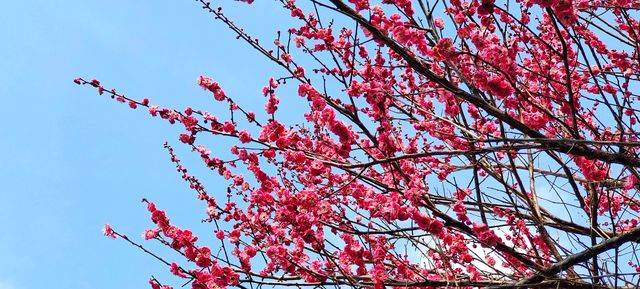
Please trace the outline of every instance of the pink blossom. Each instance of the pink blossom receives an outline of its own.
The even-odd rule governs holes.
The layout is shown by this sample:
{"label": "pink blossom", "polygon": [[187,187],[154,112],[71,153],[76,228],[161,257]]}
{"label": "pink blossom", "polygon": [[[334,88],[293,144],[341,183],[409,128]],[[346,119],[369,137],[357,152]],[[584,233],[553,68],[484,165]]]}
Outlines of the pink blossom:
{"label": "pink blossom", "polygon": [[102,231],[103,231],[103,234],[108,237],[114,239],[117,237],[115,232],[112,229],[109,224],[105,224]]}
{"label": "pink blossom", "polygon": [[444,20],[440,17],[438,17],[434,19],[434,24],[437,28],[442,29],[444,29]]}
{"label": "pink blossom", "polygon": [[214,98],[219,101],[223,101],[227,98],[224,92],[221,88],[218,83],[214,81],[210,78],[202,76],[198,76],[198,85],[202,87],[203,89],[211,91],[214,95]]}

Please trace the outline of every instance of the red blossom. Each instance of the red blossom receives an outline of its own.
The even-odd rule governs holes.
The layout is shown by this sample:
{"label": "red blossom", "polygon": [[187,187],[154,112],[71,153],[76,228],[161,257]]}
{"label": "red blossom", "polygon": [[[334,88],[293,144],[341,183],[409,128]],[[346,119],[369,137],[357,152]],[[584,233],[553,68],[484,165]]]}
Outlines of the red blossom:
{"label": "red blossom", "polygon": [[[533,282],[570,282],[580,287],[618,282],[639,270],[633,261],[627,268],[616,265],[633,257],[633,247],[612,240],[635,230],[639,223],[637,119],[638,56],[636,46],[640,24],[631,14],[640,4],[630,1],[472,0],[436,1],[427,7],[413,7],[415,0],[356,0],[319,2],[312,9],[298,1],[288,0],[281,3],[297,25],[277,34],[275,41],[259,41],[207,1],[199,1],[203,8],[281,70],[266,80],[265,86],[236,99],[211,78],[200,76],[196,83],[220,103],[210,112],[190,106],[182,110],[155,105],[120,94],[95,80],[74,79],[74,83],[84,85],[131,107],[146,106],[150,115],[179,125],[179,140],[196,154],[219,182],[211,193],[179,160],[169,145],[165,145],[179,175],[202,203],[200,222],[211,226],[202,241],[189,229],[172,224],[166,213],[145,200],[154,227],[144,231],[142,238],[162,243],[178,253],[185,267],[166,259],[171,274],[189,279],[192,289],[263,286],[272,283],[300,286],[334,284],[382,288],[418,284],[423,287],[476,287],[484,284],[506,287]],[[105,236],[120,236],[105,224]],[[152,289],[166,287],[152,278]],[[597,253],[599,241],[609,247]],[[615,267],[620,274],[611,275],[606,269]],[[265,63],[255,62],[258,69],[268,69]],[[587,242],[562,243],[562,238]],[[587,268],[572,273],[566,268]]]}
{"label": "red blossom", "polygon": [[115,239],[117,237],[115,232],[112,229],[109,224],[105,224],[102,231],[103,231],[103,234],[108,237],[111,238]]}

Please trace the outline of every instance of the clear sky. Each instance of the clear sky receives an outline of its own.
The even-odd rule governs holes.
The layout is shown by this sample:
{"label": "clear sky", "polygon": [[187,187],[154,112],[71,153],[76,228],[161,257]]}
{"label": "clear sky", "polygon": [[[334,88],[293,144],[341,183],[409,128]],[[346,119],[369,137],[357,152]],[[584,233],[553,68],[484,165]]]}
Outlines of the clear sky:
{"label": "clear sky", "polygon": [[[218,180],[203,169],[197,155],[189,153],[177,140],[179,128],[149,117],[146,111],[133,111],[105,97],[100,97],[90,87],[78,87],[71,81],[78,76],[99,79],[106,85],[135,98],[149,97],[155,103],[180,108],[190,105],[205,109],[213,108],[211,96],[196,86],[197,75],[208,75],[219,81],[229,95],[240,98],[261,97],[260,91],[275,69],[238,40],[220,23],[216,22],[193,1],[122,1],[66,1],[4,1],[0,13],[0,95],[2,106],[0,117],[0,151],[3,155],[0,170],[0,289],[81,288],[146,288],[150,274],[168,281],[166,270],[159,262],[123,242],[110,240],[102,236],[101,229],[104,222],[139,240],[141,232],[152,225],[140,200],[144,196],[168,211],[172,220],[181,225],[193,224],[203,216],[203,208],[176,172],[161,144],[168,140],[189,167],[214,191]],[[282,9],[270,1],[248,5],[224,1],[229,7],[228,14],[237,19],[239,24],[270,41],[275,35],[272,23],[278,21]],[[206,226],[201,232],[211,233]]]}

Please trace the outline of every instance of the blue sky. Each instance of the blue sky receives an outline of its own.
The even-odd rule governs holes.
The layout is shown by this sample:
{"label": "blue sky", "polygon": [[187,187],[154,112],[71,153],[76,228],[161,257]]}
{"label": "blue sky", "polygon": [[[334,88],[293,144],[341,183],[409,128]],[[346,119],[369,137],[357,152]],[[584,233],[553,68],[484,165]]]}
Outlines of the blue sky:
{"label": "blue sky", "polygon": [[[229,95],[242,99],[261,97],[260,91],[275,69],[231,34],[224,26],[216,22],[193,1],[6,1],[0,14],[0,34],[3,38],[0,47],[0,96],[3,108],[0,114],[0,150],[3,154],[0,179],[0,289],[73,288],[145,288],[150,274],[168,281],[165,267],[155,260],[123,242],[110,240],[102,236],[101,229],[105,222],[136,239],[151,223],[140,200],[144,196],[168,211],[174,222],[183,225],[193,224],[203,216],[203,208],[180,179],[162,146],[165,141],[172,143],[185,163],[214,192],[219,180],[203,169],[197,155],[189,153],[177,140],[179,128],[149,117],[146,111],[133,111],[72,82],[75,77],[95,78],[133,98],[149,97],[155,103],[180,108],[191,106],[214,110],[211,96],[196,86],[197,75],[208,75],[219,81]],[[230,15],[249,31],[271,40],[276,34],[269,24],[277,21],[281,9],[271,1],[249,5],[225,1]],[[201,232],[209,234],[210,228],[204,227]]]}

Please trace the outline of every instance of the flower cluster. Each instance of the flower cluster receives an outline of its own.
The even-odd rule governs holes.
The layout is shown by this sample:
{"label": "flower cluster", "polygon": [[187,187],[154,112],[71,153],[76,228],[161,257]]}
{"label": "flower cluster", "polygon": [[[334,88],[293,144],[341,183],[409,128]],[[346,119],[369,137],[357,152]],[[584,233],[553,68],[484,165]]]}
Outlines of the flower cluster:
{"label": "flower cluster", "polygon": [[[597,242],[633,232],[639,223],[638,172],[637,92],[639,63],[637,49],[640,21],[630,18],[629,10],[640,8],[638,1],[460,0],[436,1],[428,8],[409,0],[382,0],[318,1],[313,10],[298,1],[288,0],[281,3],[296,24],[272,42],[259,42],[207,1],[199,1],[204,9],[282,70],[268,80],[255,99],[236,100],[230,89],[203,75],[196,81],[227,112],[167,108],[123,95],[95,80],[73,80],[134,109],[145,108],[150,115],[180,126],[179,141],[199,156],[203,164],[222,180],[214,192],[208,193],[203,184],[184,167],[169,144],[165,145],[180,176],[203,204],[203,223],[212,227],[202,241],[191,230],[173,225],[165,212],[148,203],[154,227],[143,232],[143,239],[156,241],[179,253],[183,262],[164,260],[173,275],[189,280],[193,289],[282,285],[349,286],[385,288],[416,284],[426,287],[518,286],[517,281],[549,275],[538,273],[558,262],[575,262],[541,282],[562,287],[567,280],[585,288],[590,284],[578,280],[603,280],[600,285],[628,275],[606,277],[616,258],[601,258],[593,247]],[[619,263],[633,255],[629,245],[616,251]],[[134,242],[105,225],[104,235]],[[573,240],[592,240],[559,245],[556,232]],[[151,288],[170,288],[151,278]],[[302,103],[286,111],[285,101]],[[212,146],[205,135],[222,139]]]}

